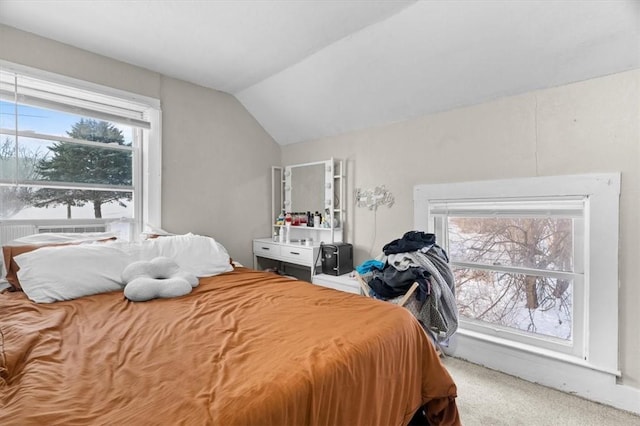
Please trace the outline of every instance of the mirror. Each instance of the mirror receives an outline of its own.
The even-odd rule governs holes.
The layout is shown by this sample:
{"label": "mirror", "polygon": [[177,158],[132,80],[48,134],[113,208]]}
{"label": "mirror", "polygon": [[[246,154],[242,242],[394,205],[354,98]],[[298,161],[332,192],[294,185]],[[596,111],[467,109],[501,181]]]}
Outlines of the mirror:
{"label": "mirror", "polygon": [[287,166],[285,170],[284,205],[284,210],[290,212],[313,212],[317,211],[322,213],[331,201],[331,197],[333,192],[332,183],[332,161],[322,161],[318,162]]}
{"label": "mirror", "polygon": [[322,212],[324,208],[324,188],[325,190],[324,168],[324,164],[319,164],[302,167],[295,167],[291,169],[291,211],[296,212],[316,211]]}

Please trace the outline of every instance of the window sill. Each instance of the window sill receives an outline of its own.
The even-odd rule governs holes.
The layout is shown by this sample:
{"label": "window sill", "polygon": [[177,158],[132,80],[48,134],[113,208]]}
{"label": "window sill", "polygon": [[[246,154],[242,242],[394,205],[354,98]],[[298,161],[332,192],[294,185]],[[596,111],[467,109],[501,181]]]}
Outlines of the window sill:
{"label": "window sill", "polygon": [[598,366],[580,358],[571,355],[565,354],[531,345],[502,338],[488,335],[475,331],[459,328],[456,334],[476,340],[480,340],[489,344],[511,349],[516,351],[530,354],[536,356],[547,358],[600,372],[609,374],[616,377],[621,377],[621,373],[619,370]]}

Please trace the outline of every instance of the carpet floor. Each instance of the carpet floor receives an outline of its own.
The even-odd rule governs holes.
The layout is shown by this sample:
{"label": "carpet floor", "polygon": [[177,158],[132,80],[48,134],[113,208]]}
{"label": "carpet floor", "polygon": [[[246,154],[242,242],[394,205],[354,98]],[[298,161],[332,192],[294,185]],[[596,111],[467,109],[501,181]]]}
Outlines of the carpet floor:
{"label": "carpet floor", "polygon": [[640,426],[640,417],[628,412],[586,400],[582,398],[526,381],[458,359],[447,357],[443,361],[458,386],[457,402],[463,426],[514,426],[519,425],[574,426]]}

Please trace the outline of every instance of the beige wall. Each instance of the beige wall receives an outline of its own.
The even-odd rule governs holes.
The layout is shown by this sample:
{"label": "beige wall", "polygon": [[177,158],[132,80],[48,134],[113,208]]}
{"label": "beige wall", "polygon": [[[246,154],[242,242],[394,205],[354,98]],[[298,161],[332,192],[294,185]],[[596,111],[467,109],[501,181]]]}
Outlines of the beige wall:
{"label": "beige wall", "polygon": [[[349,160],[348,182],[349,206],[347,240],[355,245],[355,262],[359,263],[380,253],[383,245],[413,228],[412,188],[417,184],[600,172],[620,171],[622,175],[620,209],[620,291],[619,295],[620,335],[620,362],[624,384],[640,389],[640,310],[637,306],[640,300],[637,261],[640,255],[640,69],[551,89],[538,91],[388,125],[306,143],[284,146],[282,152],[282,165],[325,159],[332,156]],[[395,197],[395,205],[390,208],[383,206],[375,214],[365,208],[355,208],[352,197],[354,187],[369,188],[385,184]]]}
{"label": "beige wall", "polygon": [[0,25],[0,59],[79,79],[160,99],[162,111],[163,160],[162,169],[162,227],[173,232],[192,232],[213,236],[228,249],[233,258],[251,266],[251,239],[268,235],[270,219],[270,167],[280,162],[280,148],[235,98],[227,94],[188,83],[46,39],[5,26]]}
{"label": "beige wall", "polygon": [[177,80],[162,77],[163,127],[162,221],[165,228],[174,232],[193,232],[214,236],[226,247],[233,258],[248,266],[252,265],[252,239],[270,235],[271,186],[270,167],[279,164],[280,148],[235,98],[227,94],[207,89]]}

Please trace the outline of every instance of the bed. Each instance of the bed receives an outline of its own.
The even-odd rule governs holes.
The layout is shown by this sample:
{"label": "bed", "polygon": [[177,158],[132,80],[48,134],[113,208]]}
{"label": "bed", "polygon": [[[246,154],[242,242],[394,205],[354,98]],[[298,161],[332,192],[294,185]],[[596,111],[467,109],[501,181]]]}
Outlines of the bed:
{"label": "bed", "polygon": [[50,303],[33,303],[22,291],[0,293],[0,425],[54,424],[217,425],[407,425],[417,411],[423,410],[431,425],[461,424],[455,402],[456,386],[418,322],[406,309],[385,302],[332,290],[265,272],[237,266],[231,271],[200,279],[198,286],[185,296],[136,302],[125,299],[122,291],[113,291]]}

